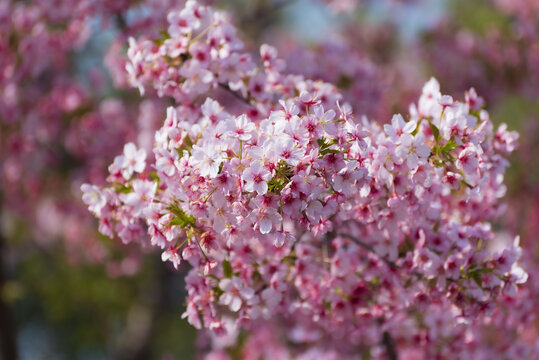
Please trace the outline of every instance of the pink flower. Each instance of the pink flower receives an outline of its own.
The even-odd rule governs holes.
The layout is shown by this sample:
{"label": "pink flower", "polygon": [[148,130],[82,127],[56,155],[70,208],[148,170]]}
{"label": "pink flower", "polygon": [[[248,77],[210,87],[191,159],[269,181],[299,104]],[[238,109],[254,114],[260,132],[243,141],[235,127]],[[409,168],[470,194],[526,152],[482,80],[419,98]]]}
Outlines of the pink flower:
{"label": "pink flower", "polygon": [[224,110],[218,102],[210,98],[206,98],[204,102],[201,107],[201,111],[205,118],[209,119],[212,124],[219,122],[231,116],[226,112]]}
{"label": "pink flower", "polygon": [[479,173],[479,159],[477,149],[475,146],[471,145],[466,147],[459,153],[456,165],[458,169],[462,170],[468,181],[471,181],[475,183]]}
{"label": "pink flower", "polygon": [[198,166],[198,169],[201,176],[207,176],[211,178],[215,178],[218,174],[220,165],[223,160],[222,156],[213,146],[209,146],[201,147],[194,144],[192,152],[192,162]]}
{"label": "pink flower", "polygon": [[400,137],[404,134],[411,134],[417,126],[417,122],[411,121],[406,123],[401,115],[399,114],[393,116],[391,125],[385,124],[384,129],[393,142],[397,142]]}
{"label": "pink flower", "polygon": [[223,290],[223,294],[220,296],[219,301],[220,304],[225,305],[229,307],[231,311],[235,312],[239,311],[244,301],[248,301],[254,297],[254,290],[246,286],[243,281],[239,278],[234,276],[230,279],[226,278],[221,280],[219,284],[220,289]]}
{"label": "pink flower", "polygon": [[86,184],[81,185],[81,190],[83,193],[82,199],[87,206],[88,204],[88,210],[100,217],[101,210],[107,203],[106,197],[98,186]]}
{"label": "pink flower", "polygon": [[258,207],[252,212],[250,216],[258,227],[260,233],[264,234],[268,234],[273,228],[277,228],[277,226],[282,220],[281,216],[274,207],[266,206],[258,201],[253,201],[254,204],[258,204]]}
{"label": "pink flower", "polygon": [[396,155],[400,158],[405,159],[409,169],[415,169],[419,164],[424,162],[430,155],[431,151],[429,147],[425,145],[425,138],[423,134],[419,133],[413,136],[405,132],[400,138],[400,145],[396,149]]}
{"label": "pink flower", "polygon": [[170,24],[168,30],[169,34],[173,37],[181,36],[189,34],[200,27],[200,21],[195,14],[195,10],[199,5],[194,1],[187,1],[185,8],[180,11],[173,11],[168,14],[167,19]]}
{"label": "pink flower", "polygon": [[235,138],[242,141],[246,141],[252,138],[251,132],[255,131],[255,125],[249,120],[247,116],[243,114],[243,115],[239,116],[235,118],[230,118],[227,122],[226,127],[227,129],[226,134],[231,137]]}
{"label": "pink flower", "polygon": [[178,155],[177,151],[169,151],[165,149],[158,149],[156,156],[155,168],[168,176],[173,176],[176,171],[176,163],[179,159],[179,155]]}
{"label": "pink flower", "polygon": [[166,46],[167,50],[167,54],[172,58],[176,58],[183,54],[187,52],[187,47],[189,43],[189,37],[180,36],[179,37],[175,37],[170,39],[165,40],[164,45]]}
{"label": "pink flower", "polygon": [[277,143],[275,147],[276,154],[280,157],[280,159],[293,166],[298,165],[303,158],[304,152],[299,148],[295,146],[293,139],[286,137],[281,137]]}
{"label": "pink flower", "polygon": [[133,192],[126,194],[121,194],[120,199],[127,205],[133,207],[133,212],[135,216],[139,216],[143,210],[151,201],[154,198],[157,187],[157,184],[153,182],[144,180],[137,179],[132,182]]}
{"label": "pink flower", "polygon": [[272,176],[271,172],[266,168],[259,162],[257,161],[252,163],[250,167],[243,172],[241,177],[243,181],[245,181],[244,189],[249,192],[253,192],[256,191],[260,196],[266,193],[268,189],[267,181],[271,180]]}
{"label": "pink flower", "polygon": [[132,143],[127,143],[124,147],[123,157],[119,158],[121,159],[122,175],[127,180],[132,176],[134,172],[142,173],[146,165],[145,161],[146,159],[146,150],[142,149],[137,150],[136,146]]}
{"label": "pink flower", "polygon": [[170,261],[173,265],[175,269],[178,269],[179,264],[180,266],[181,259],[180,254],[179,256],[178,250],[171,246],[170,248],[162,253],[161,258],[163,262]]}

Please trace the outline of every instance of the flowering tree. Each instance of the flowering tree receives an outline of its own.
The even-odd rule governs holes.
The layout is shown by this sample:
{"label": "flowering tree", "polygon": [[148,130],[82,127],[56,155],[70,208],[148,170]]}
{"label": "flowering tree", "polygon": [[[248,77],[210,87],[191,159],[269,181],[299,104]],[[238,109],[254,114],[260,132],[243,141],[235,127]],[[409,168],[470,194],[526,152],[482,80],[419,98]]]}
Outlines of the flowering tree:
{"label": "flowering tree", "polygon": [[[432,78],[406,116],[396,115],[384,126],[353,114],[352,107],[361,113],[352,95],[344,99],[336,86],[285,71],[285,64],[274,47],[263,44],[257,56],[248,53],[226,14],[190,0],[182,10],[168,12],[168,28],[155,38],[129,39],[128,80],[143,95],[151,91],[174,102],[156,135],[152,154],[128,142],[109,168],[108,186],[82,185],[83,199],[98,220],[101,234],[162,249],[162,261],[171,262],[176,269],[189,263],[187,309],[183,316],[197,329],[207,329],[214,339],[207,359],[228,358],[231,349],[238,349],[244,358],[372,358],[535,358],[539,349],[523,339],[514,322],[524,325],[531,320],[522,287],[528,275],[517,263],[522,254],[518,236],[506,246],[497,246],[499,237],[491,224],[503,211],[500,201],[505,192],[503,177],[508,164],[506,158],[516,147],[517,134],[502,126],[495,128],[474,89],[467,91],[462,102],[441,94],[438,82]],[[493,345],[489,340],[490,330],[514,327],[514,333]]]}
{"label": "flowering tree", "polygon": [[[0,359],[16,359],[17,334],[11,318],[8,303],[8,284],[12,269],[20,270],[33,255],[47,253],[73,265],[86,262],[106,264],[110,276],[131,275],[136,271],[141,255],[140,250],[122,248],[120,261],[112,258],[111,253],[120,253],[117,246],[109,246],[100,240],[90,217],[80,200],[78,189],[83,181],[104,182],[103,174],[110,159],[108,154],[120,151],[124,142],[144,139],[146,133],[154,134],[161,101],[155,97],[142,100],[129,95],[130,89],[122,89],[121,79],[126,79],[123,68],[126,57],[114,44],[123,44],[129,35],[148,32],[159,22],[164,23],[164,13],[172,4],[167,1],[154,1],[131,3],[124,1],[7,1],[0,1],[0,175],[2,181],[0,195]],[[85,52],[96,33],[95,18],[102,18],[100,29],[109,31],[116,39],[107,53],[106,62],[116,84],[115,96],[106,96],[107,89],[105,73],[99,66],[92,66],[87,72],[78,66],[92,57]],[[153,9],[149,14],[125,21],[126,14],[149,6]],[[60,238],[62,252],[57,251]]]}

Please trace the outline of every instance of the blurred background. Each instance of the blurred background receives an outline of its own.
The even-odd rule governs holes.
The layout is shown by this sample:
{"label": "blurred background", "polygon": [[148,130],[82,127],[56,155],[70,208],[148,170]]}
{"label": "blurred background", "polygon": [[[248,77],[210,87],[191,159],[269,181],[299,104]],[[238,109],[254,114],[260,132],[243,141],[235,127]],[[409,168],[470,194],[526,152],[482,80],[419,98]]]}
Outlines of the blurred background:
{"label": "blurred background", "polygon": [[[187,263],[177,272],[161,262],[159,254],[135,244],[124,244],[98,234],[96,223],[80,199],[80,185],[84,182],[103,184],[109,164],[129,140],[151,151],[154,130],[161,124],[168,101],[150,93],[143,98],[129,86],[125,70],[127,37],[152,37],[166,27],[166,11],[183,6],[182,0],[44,0],[28,1],[0,0],[0,359],[195,359],[208,342],[182,319],[185,298],[183,278]],[[462,100],[465,91],[473,86],[484,99],[495,124],[507,123],[510,130],[520,131],[520,144],[508,174],[507,211],[497,226],[521,235],[530,274],[539,261],[539,246],[534,236],[539,230],[539,1],[535,0],[259,0],[216,0],[205,2],[228,11],[253,55],[261,43],[273,44],[287,63],[287,71],[336,83],[353,107],[357,118],[363,114],[381,123],[389,121],[394,112],[405,112],[421,91],[422,84],[434,75],[441,82],[442,92]]]}

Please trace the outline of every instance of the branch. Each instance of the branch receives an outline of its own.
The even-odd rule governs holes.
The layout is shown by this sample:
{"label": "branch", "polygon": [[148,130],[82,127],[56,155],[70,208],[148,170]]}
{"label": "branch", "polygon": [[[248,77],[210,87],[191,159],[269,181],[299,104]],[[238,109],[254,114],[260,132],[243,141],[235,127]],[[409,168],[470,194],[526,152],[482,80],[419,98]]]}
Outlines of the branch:
{"label": "branch", "polygon": [[341,232],[340,236],[348,238],[350,240],[359,246],[367,250],[375,255],[383,261],[389,266],[394,269],[396,269],[397,270],[401,268],[392,261],[378,254],[373,247],[363,242],[348,234],[342,233]]}
{"label": "branch", "polygon": [[117,25],[120,31],[125,31],[128,27],[127,21],[126,20],[122,12],[118,12],[114,14],[114,18],[116,19]]}
{"label": "branch", "polygon": [[[5,247],[5,240],[3,230],[0,226],[0,360],[14,360],[18,358],[16,340],[16,331],[10,308],[4,299],[3,292],[6,280],[4,270],[5,265],[3,256],[6,254]],[[0,217],[1,219],[2,195],[0,191]]]}
{"label": "branch", "polygon": [[254,106],[250,101],[250,100],[244,97],[237,92],[231,89],[228,84],[220,83],[218,83],[219,87],[223,89],[234,96],[235,97],[240,100],[244,103],[249,106],[254,107]]}
{"label": "branch", "polygon": [[386,349],[387,357],[388,360],[398,360],[398,356],[397,351],[394,340],[388,331],[384,331],[382,339],[382,343]]}
{"label": "branch", "polygon": [[[398,270],[402,270],[402,268],[400,267],[394,262],[390,260],[385,257],[378,254],[372,246],[363,242],[348,234],[344,233],[340,233],[339,235],[347,238],[359,246],[367,250],[375,255],[379,258],[385,263],[393,269]],[[422,274],[416,271],[412,271],[412,275],[413,274],[419,278],[423,278]]]}
{"label": "branch", "polygon": [[[150,358],[152,353],[152,348],[156,335],[156,328],[160,314],[161,316],[167,297],[167,292],[170,287],[167,283],[170,277],[170,273],[165,266],[159,266],[158,271],[153,280],[141,293],[141,297],[138,302],[133,304],[129,313],[126,326],[115,351],[116,353],[114,357],[117,360],[142,360]],[[146,295],[151,293],[151,297]]]}
{"label": "branch", "polygon": [[258,4],[257,8],[251,14],[246,14],[245,18],[240,21],[243,24],[252,25],[252,24],[256,25],[255,31],[259,34],[263,31],[274,22],[275,18],[279,11],[286,7],[291,5],[297,1],[295,0],[278,0],[268,5],[267,2],[261,1]]}

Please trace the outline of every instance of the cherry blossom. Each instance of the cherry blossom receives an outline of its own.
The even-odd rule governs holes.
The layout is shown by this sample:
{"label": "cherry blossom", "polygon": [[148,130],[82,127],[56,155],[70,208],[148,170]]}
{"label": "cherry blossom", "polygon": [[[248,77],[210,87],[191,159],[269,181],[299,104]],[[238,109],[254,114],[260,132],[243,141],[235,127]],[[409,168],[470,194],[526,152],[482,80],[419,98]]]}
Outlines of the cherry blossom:
{"label": "cherry blossom", "polygon": [[[124,242],[137,241],[164,249],[161,260],[192,267],[186,277],[187,307],[183,316],[196,328],[204,328],[222,339],[244,330],[254,345],[265,329],[278,329],[279,339],[268,336],[268,346],[291,358],[358,358],[358,348],[369,358],[389,358],[393,345],[412,357],[416,347],[423,358],[472,358],[480,351],[487,353],[481,331],[496,319],[506,320],[497,310],[512,308],[501,303],[518,302],[529,276],[520,262],[524,256],[517,242],[494,251],[490,246],[500,237],[491,224],[500,216],[500,200],[505,192],[503,177],[508,164],[506,157],[516,147],[516,136],[503,127],[496,129],[474,90],[469,91],[464,102],[440,93],[440,85],[434,77],[426,83],[419,98],[406,115],[396,115],[384,126],[362,116],[359,121],[334,85],[286,72],[276,49],[264,44],[260,49],[261,59],[257,66],[224,14],[189,0],[185,8],[169,15],[167,38],[191,37],[183,55],[171,62],[165,42],[158,38],[130,42],[130,59],[135,72],[130,72],[131,84],[153,90],[174,103],[156,136],[151,167],[126,169],[124,158],[141,159],[133,145],[110,169],[109,185],[99,188],[84,186],[84,198],[93,200],[99,192],[107,194],[105,203],[87,200],[90,210]],[[118,182],[117,169],[125,176]],[[246,351],[258,352],[252,345]]]}
{"label": "cherry blossom", "polygon": [[268,169],[264,167],[262,163],[258,162],[253,162],[242,174],[241,178],[245,183],[244,187],[246,191],[252,192],[256,191],[258,194],[262,195],[266,193],[268,189],[268,185],[267,182],[271,179],[272,175]]}

